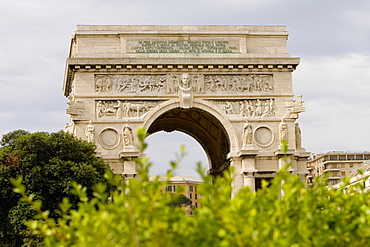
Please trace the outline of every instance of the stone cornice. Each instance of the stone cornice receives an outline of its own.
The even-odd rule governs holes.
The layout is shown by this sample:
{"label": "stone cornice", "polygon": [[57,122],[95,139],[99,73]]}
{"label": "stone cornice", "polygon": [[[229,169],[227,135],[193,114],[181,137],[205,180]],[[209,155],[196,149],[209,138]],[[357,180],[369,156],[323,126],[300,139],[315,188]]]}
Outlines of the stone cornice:
{"label": "stone cornice", "polygon": [[202,35],[229,35],[257,35],[280,36],[289,36],[285,26],[265,26],[243,25],[238,26],[230,25],[78,25],[75,34],[78,35],[93,35],[97,34],[101,35],[111,34],[138,35],[142,36],[155,35],[155,36],[162,35]]}

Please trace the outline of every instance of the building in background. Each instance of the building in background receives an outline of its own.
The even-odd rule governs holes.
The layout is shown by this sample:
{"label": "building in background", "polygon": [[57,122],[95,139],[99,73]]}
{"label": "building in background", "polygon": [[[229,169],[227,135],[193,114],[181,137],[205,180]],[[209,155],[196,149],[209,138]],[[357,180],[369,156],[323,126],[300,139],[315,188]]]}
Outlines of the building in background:
{"label": "building in background", "polygon": [[[192,201],[192,207],[196,207],[194,208],[200,207],[200,201],[199,203],[200,196],[198,192],[197,186],[202,183],[202,181],[188,176],[172,176],[170,180],[170,184],[166,184],[165,191],[172,193],[176,192],[176,191],[180,186],[184,188],[183,194],[187,197]],[[165,181],[167,177],[160,177],[160,181],[161,180]]]}
{"label": "building in background", "polygon": [[339,183],[342,177],[350,176],[352,171],[357,169],[363,162],[370,159],[370,152],[353,152],[335,151],[331,151],[323,154],[312,154],[307,162],[308,173],[307,178],[307,184],[313,184],[315,177],[323,176],[328,173],[328,185],[331,186]]}

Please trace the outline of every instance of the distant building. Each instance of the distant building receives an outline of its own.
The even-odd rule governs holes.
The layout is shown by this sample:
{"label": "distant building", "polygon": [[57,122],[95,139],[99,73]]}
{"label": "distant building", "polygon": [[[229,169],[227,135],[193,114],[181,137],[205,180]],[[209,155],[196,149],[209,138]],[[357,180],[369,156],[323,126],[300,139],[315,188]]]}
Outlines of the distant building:
{"label": "distant building", "polygon": [[326,174],[330,174],[328,178],[328,185],[331,186],[339,183],[342,177],[350,176],[352,171],[359,167],[363,162],[370,159],[370,152],[351,152],[335,151],[331,151],[323,154],[312,154],[307,162],[308,175],[307,176],[307,184],[314,184],[314,178],[319,176],[323,176]]}
{"label": "distant building", "polygon": [[[350,173],[350,182],[349,186],[353,186],[359,183],[361,183],[364,187],[364,192],[369,192],[370,190],[370,161],[366,161],[361,164],[355,169]],[[335,187],[339,188],[342,184],[342,182],[334,186]],[[361,172],[358,171],[361,170]]]}
{"label": "distant building", "polygon": [[[176,191],[180,186],[186,189],[182,193],[192,201],[192,207],[196,207],[194,208],[200,207],[200,201],[199,203],[200,196],[198,192],[197,186],[202,183],[202,181],[192,177],[186,176],[174,176],[170,178],[170,184],[165,185],[165,191],[172,193],[176,192]],[[159,177],[161,178],[159,179],[164,181],[167,177]]]}

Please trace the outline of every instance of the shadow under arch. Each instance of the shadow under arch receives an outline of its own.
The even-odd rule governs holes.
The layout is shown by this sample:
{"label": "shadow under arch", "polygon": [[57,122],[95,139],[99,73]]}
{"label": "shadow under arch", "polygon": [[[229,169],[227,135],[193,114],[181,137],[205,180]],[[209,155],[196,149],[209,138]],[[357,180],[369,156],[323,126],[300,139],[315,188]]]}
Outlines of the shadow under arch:
{"label": "shadow under arch", "polygon": [[178,105],[174,104],[170,107],[169,105],[157,113],[156,116],[151,116],[146,123],[149,126],[145,126],[149,135],[161,131],[171,132],[176,130],[187,134],[197,140],[203,148],[208,158],[210,167],[209,174],[214,175],[220,175],[225,168],[229,167],[230,163],[228,157],[231,145],[229,134],[223,124],[212,114],[205,110],[195,107],[186,109],[178,107]]}

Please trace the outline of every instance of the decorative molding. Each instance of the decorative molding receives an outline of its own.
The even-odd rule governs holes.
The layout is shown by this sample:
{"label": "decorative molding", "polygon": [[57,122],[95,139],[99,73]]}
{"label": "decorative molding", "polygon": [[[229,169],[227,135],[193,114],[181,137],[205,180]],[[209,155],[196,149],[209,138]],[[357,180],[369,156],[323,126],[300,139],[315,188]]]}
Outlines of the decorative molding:
{"label": "decorative molding", "polygon": [[99,136],[99,141],[102,147],[103,147],[106,149],[113,149],[117,147],[119,145],[120,141],[120,136],[118,132],[115,129],[111,128],[107,128],[103,130],[102,130]]}
{"label": "decorative molding", "polygon": [[273,143],[274,139],[274,134],[272,130],[269,127],[265,126],[260,126],[256,128],[253,134],[254,140],[257,145],[261,147],[266,147],[270,146]]}

